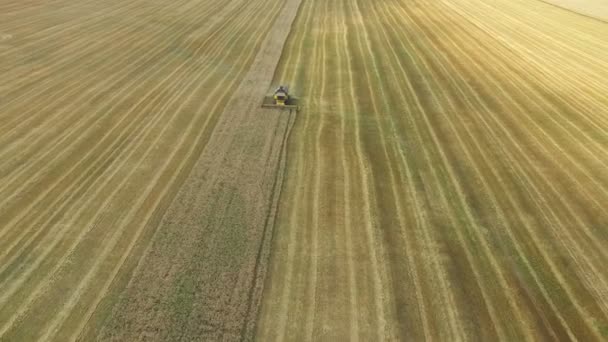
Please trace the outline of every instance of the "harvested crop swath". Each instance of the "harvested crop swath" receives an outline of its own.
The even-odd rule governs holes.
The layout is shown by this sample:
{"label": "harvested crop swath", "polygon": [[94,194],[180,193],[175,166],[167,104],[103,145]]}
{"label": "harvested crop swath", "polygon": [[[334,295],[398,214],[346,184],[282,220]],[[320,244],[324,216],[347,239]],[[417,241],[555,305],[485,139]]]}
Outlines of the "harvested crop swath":
{"label": "harvested crop swath", "polygon": [[258,314],[271,244],[275,214],[283,177],[284,163],[281,159],[296,112],[261,108],[261,101],[269,88],[292,22],[295,18],[301,0],[290,0],[277,7],[278,16],[269,29],[247,73],[224,110],[208,143],[176,197],[164,216],[148,249],[100,335],[101,340],[132,341],[146,338],[162,341],[186,340],[250,340],[254,337],[256,318]]}
{"label": "harvested crop swath", "polygon": [[608,212],[608,61],[608,24],[534,0],[463,0],[425,1],[305,0],[282,60],[276,80],[289,80],[293,90],[302,96],[303,106],[290,139],[286,182],[282,193],[271,264],[257,333],[260,340],[481,340],[599,340],[608,338]]}

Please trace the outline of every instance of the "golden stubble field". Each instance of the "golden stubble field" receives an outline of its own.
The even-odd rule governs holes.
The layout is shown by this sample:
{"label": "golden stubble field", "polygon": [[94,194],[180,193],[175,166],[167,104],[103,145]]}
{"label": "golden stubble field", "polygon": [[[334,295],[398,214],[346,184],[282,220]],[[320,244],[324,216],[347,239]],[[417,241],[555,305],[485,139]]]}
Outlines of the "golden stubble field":
{"label": "golden stubble field", "polygon": [[[608,24],[537,0],[279,0],[24,1],[0,0],[0,341],[57,340],[237,340],[481,340],[600,340],[608,338],[608,116]],[[270,84],[289,83],[303,106],[297,115],[257,108]]]}
{"label": "golden stubble field", "polygon": [[608,24],[534,0],[467,0],[417,1],[305,0],[282,60],[277,79],[286,80],[306,98],[289,143],[287,173],[275,235],[270,276],[266,284],[258,332],[259,341],[302,340],[407,340],[476,341],[600,340],[608,338],[608,148]]}
{"label": "golden stubble field", "polygon": [[0,74],[2,78],[0,92],[0,341],[56,340],[155,340],[236,338],[253,335],[268,256],[274,213],[284,163],[279,160],[294,116],[274,110],[258,108],[268,89],[300,0],[216,1],[0,1]]}

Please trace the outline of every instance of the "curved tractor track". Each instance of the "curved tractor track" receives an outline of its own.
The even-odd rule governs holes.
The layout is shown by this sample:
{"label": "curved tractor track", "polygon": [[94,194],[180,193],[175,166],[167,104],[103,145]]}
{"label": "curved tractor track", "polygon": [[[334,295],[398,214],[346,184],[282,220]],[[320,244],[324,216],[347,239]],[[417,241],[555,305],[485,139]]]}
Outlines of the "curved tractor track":
{"label": "curved tractor track", "polygon": [[304,109],[299,115],[289,145],[287,176],[278,217],[269,278],[266,284],[257,337],[263,341],[299,340],[356,341],[404,340],[478,341],[599,340],[608,339],[608,171],[608,24],[536,0],[384,0],[305,0],[285,52],[277,79],[288,80],[303,99]]}

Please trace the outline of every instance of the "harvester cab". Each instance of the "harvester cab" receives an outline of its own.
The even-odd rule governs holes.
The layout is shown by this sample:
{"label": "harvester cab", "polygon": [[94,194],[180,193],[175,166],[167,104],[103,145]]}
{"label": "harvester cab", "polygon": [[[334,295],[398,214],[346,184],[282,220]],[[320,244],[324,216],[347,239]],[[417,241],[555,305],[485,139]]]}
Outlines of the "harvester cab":
{"label": "harvester cab", "polygon": [[292,110],[290,109],[298,110],[297,99],[292,96],[289,92],[288,86],[284,85],[280,85],[270,96],[266,96],[262,104],[262,107],[269,108],[287,109]]}
{"label": "harvester cab", "polygon": [[288,89],[286,86],[280,85],[274,93],[273,96],[276,105],[282,106],[286,105],[287,100],[289,99]]}

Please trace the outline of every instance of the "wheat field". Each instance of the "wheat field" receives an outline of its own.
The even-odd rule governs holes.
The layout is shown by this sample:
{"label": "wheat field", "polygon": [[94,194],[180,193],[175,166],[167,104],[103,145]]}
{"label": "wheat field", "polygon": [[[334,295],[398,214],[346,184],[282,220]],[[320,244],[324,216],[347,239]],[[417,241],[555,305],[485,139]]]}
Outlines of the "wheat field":
{"label": "wheat field", "polygon": [[[478,0],[129,0],[0,0],[0,341],[175,341],[179,340],[342,341],[552,341],[563,340],[598,341],[608,339],[608,111],[608,31],[600,1]],[[301,106],[297,112],[259,108],[263,97],[278,84],[288,84]]]}

